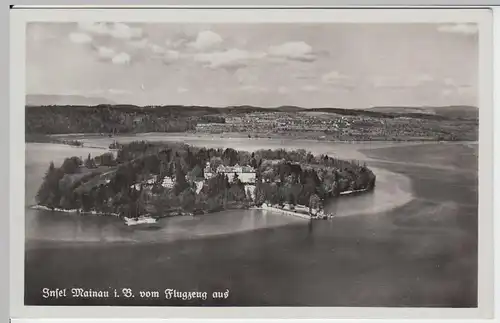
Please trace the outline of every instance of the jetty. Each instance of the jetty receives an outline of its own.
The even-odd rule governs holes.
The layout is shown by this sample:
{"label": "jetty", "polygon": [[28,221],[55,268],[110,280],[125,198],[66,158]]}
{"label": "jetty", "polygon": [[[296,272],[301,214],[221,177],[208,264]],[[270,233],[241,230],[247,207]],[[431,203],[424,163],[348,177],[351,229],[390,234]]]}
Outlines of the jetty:
{"label": "jetty", "polygon": [[155,224],[157,223],[157,219],[147,216],[143,215],[136,218],[132,218],[124,217],[125,224],[128,226],[132,226],[141,225],[141,226]]}
{"label": "jetty", "polygon": [[280,213],[286,215],[300,217],[306,219],[311,219],[311,216],[308,214],[301,213],[296,211],[272,206],[265,203],[261,206],[262,209]]}
{"label": "jetty", "polygon": [[339,195],[343,196],[356,195],[367,192],[368,190],[366,187],[365,189],[353,190],[344,191],[339,193]]}
{"label": "jetty", "polygon": [[326,219],[332,218],[335,216],[332,214],[328,214],[321,210],[313,209],[310,212],[308,207],[300,205],[298,205],[293,209],[283,207],[279,207],[271,205],[265,203],[258,209],[268,210],[289,216],[293,216],[298,217],[309,220]]}

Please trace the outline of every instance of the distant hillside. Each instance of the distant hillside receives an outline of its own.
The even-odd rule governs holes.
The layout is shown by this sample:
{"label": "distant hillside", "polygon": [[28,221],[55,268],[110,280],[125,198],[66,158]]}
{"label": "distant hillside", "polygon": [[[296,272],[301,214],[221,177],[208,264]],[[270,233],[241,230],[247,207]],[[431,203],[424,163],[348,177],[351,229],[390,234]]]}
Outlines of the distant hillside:
{"label": "distant hillside", "polygon": [[80,105],[93,106],[101,104],[116,104],[109,100],[104,98],[94,97],[89,97],[77,95],[56,95],[34,94],[30,94],[26,96],[26,106],[43,106],[56,105],[60,106],[69,105]]}
{"label": "distant hillside", "polygon": [[365,110],[357,109],[328,108],[316,108],[304,110],[310,112],[315,112],[330,113],[339,115],[350,116],[362,116],[378,118],[398,118],[403,117],[424,119],[437,120],[444,120],[449,118],[444,116],[434,114],[422,113],[408,112],[402,111],[398,113],[392,112],[383,112],[370,109]]}
{"label": "distant hillside", "polygon": [[[212,107],[204,106],[182,106],[178,105],[141,107],[133,105],[113,105],[104,104],[95,106],[73,105],[27,106],[25,110],[25,134],[95,133],[112,135],[128,133],[171,132],[187,132],[214,133],[231,132],[246,133],[250,136],[254,136],[286,133],[287,136],[309,139],[328,138],[339,140],[466,140],[477,140],[477,129],[478,119],[468,119],[460,117],[446,117],[440,114],[457,115],[457,110],[443,108],[429,111],[436,113],[409,113],[404,109],[398,113],[392,112],[378,112],[371,109],[364,110],[331,108],[305,109],[290,107],[262,108],[251,106]],[[281,118],[294,119],[295,127],[288,129],[276,125],[274,121]],[[264,122],[255,122],[255,114],[262,114]],[[241,118],[230,118],[237,115]]]}
{"label": "distant hillside", "polygon": [[303,111],[307,111],[307,109],[305,108],[294,106],[282,106],[275,108],[275,109],[282,112],[294,112]]}
{"label": "distant hillside", "polygon": [[307,111],[307,109],[305,108],[294,106],[290,106],[268,107],[259,107],[247,105],[243,105],[239,106],[231,106],[224,108],[215,108],[222,112],[241,113],[264,112],[292,112]]}
{"label": "distant hillside", "polygon": [[473,106],[449,106],[427,107],[402,107],[389,106],[385,107],[372,107],[367,110],[371,111],[383,113],[408,114],[423,114],[436,115],[448,118],[456,118],[473,119],[477,119],[479,115],[478,108]]}

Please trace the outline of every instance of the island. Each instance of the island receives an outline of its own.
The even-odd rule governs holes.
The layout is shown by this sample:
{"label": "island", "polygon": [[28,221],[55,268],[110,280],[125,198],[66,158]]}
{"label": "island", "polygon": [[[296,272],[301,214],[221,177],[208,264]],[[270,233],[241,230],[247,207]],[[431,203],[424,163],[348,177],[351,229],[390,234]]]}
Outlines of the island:
{"label": "island", "polygon": [[257,208],[270,208],[313,218],[325,218],[332,216],[324,212],[324,202],[328,199],[340,198],[344,195],[365,193],[374,190],[376,177],[366,165],[353,160],[349,161],[326,155],[314,155],[304,150],[258,150],[253,152],[239,151],[231,148],[221,149],[194,147],[183,143],[135,141],[125,144],[115,142],[110,146],[110,150],[98,156],[89,155],[84,158],[75,156],[66,158],[59,168],[51,162],[36,196],[37,207],[53,210],[86,214],[112,215],[121,217],[129,224],[137,223],[141,218],[153,222],[162,217],[205,214],[230,209]]}

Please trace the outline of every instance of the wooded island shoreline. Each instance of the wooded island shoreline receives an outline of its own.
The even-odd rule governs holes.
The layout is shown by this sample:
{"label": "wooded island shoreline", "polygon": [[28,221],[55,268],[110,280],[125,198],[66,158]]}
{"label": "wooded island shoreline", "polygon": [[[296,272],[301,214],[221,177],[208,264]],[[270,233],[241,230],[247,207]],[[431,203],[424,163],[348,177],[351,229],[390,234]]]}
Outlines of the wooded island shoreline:
{"label": "wooded island shoreline", "polygon": [[247,209],[264,204],[280,206],[302,205],[314,213],[322,212],[325,199],[336,198],[350,191],[369,191],[374,188],[376,177],[370,169],[356,161],[347,161],[325,155],[315,156],[303,150],[287,151],[283,149],[275,150],[260,150],[253,153],[231,149],[219,149],[194,147],[181,143],[136,141],[127,144],[113,143],[109,148],[116,150],[116,156],[110,152],[83,160],[75,156],[66,158],[61,166],[57,168],[51,163],[36,197],[37,208],[74,213],[118,216],[122,218],[137,218],[146,216],[156,218],[171,216],[204,214],[231,209]]}

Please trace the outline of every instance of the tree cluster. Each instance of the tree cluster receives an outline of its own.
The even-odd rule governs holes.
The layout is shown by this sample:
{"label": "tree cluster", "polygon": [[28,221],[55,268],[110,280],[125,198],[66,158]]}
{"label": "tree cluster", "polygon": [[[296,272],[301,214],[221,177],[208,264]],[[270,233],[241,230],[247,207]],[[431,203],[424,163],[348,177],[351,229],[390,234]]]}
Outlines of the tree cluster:
{"label": "tree cluster", "polygon": [[[147,213],[158,215],[175,212],[208,212],[266,202],[278,204],[304,205],[320,209],[325,198],[338,196],[344,190],[373,189],[375,182],[375,175],[365,166],[324,155],[314,156],[306,151],[262,150],[251,153],[230,148],[220,149],[192,147],[181,143],[166,143],[137,141],[126,144],[113,143],[117,156],[109,152],[93,158],[89,155],[84,162],[78,157],[66,158],[59,168],[50,164],[37,196],[38,203],[52,208],[77,209],[107,213],[116,213],[126,216],[136,216]],[[204,171],[216,172],[219,165],[233,166],[237,164],[251,166],[255,169],[257,181],[254,196],[236,174],[230,182],[227,174],[220,173],[206,180]],[[163,180],[169,177],[174,185],[164,187]]]}

